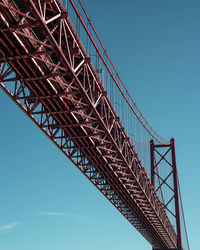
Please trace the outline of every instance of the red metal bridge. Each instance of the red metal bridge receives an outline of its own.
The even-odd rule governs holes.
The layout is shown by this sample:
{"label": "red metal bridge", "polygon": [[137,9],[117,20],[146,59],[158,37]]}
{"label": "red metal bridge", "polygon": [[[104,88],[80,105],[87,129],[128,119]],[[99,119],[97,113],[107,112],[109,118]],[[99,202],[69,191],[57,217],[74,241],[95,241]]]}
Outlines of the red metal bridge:
{"label": "red metal bridge", "polygon": [[139,110],[115,68],[80,0],[73,1],[49,0],[0,0],[0,87],[78,168],[143,236],[150,243],[154,249],[189,249],[189,245],[185,226],[176,165],[174,139],[166,140],[158,135]]}

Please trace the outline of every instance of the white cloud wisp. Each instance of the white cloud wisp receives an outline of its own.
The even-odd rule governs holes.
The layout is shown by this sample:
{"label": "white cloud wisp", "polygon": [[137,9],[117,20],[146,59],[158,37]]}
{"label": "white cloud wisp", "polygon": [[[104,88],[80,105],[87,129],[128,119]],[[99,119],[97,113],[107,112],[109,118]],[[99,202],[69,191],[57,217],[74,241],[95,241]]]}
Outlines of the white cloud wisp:
{"label": "white cloud wisp", "polygon": [[40,212],[37,214],[42,215],[55,216],[70,217],[74,217],[81,218],[83,217],[77,214],[67,213],[53,212],[45,211],[47,212]]}
{"label": "white cloud wisp", "polygon": [[0,226],[0,234],[12,231],[12,230],[18,226],[19,226],[20,223],[18,222],[15,222],[11,223]]}

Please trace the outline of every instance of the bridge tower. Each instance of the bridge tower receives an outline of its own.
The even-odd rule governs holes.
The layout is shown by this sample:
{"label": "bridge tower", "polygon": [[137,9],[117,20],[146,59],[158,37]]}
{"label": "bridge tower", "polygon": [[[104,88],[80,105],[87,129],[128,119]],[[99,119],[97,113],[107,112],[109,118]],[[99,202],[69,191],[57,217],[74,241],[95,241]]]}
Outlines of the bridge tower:
{"label": "bridge tower", "polygon": [[[151,167],[151,181],[153,186],[161,201],[164,208],[167,212],[172,218],[175,222],[175,230],[177,234],[177,250],[183,250],[182,246],[181,233],[180,215],[179,204],[179,188],[177,170],[175,152],[175,148],[174,139],[172,138],[169,144],[154,144],[154,140],[151,140],[150,145]],[[166,193],[163,192],[166,188],[170,196],[165,197]],[[154,247],[153,250],[157,250]]]}

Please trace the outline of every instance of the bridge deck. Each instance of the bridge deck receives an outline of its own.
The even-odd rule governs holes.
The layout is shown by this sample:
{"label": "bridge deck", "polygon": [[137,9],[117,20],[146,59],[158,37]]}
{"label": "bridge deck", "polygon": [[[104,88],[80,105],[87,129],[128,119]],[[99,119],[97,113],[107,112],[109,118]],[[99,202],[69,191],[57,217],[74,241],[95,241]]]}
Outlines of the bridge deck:
{"label": "bridge deck", "polygon": [[15,102],[60,149],[126,218],[155,248],[176,248],[176,234],[159,199],[155,193],[147,175],[105,90],[88,55],[81,42],[60,0],[49,1],[45,0],[34,1],[28,0],[0,0],[0,86]]}

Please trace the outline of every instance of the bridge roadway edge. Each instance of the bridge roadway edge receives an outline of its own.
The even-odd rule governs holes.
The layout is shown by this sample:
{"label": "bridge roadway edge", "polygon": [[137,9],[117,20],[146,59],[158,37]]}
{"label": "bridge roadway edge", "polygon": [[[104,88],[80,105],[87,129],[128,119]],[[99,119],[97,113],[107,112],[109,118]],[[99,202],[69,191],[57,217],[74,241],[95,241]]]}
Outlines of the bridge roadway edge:
{"label": "bridge roadway edge", "polygon": [[[12,62],[8,62],[11,64],[12,66]],[[23,58],[22,62],[24,60]],[[30,118],[30,113],[29,116]],[[41,129],[41,124],[40,127]],[[48,133],[47,135],[49,136]],[[78,79],[77,78],[77,80],[78,80]],[[12,97],[12,99],[13,99],[13,98]],[[43,130],[44,130],[44,129],[43,128]],[[54,142],[55,144],[55,141]],[[69,156],[68,155],[68,157],[69,157]],[[82,170],[82,172],[83,172],[83,171]],[[91,182],[91,179],[90,180]],[[105,194],[104,193],[104,195],[105,195]],[[125,215],[125,217],[126,217],[126,216]]]}

